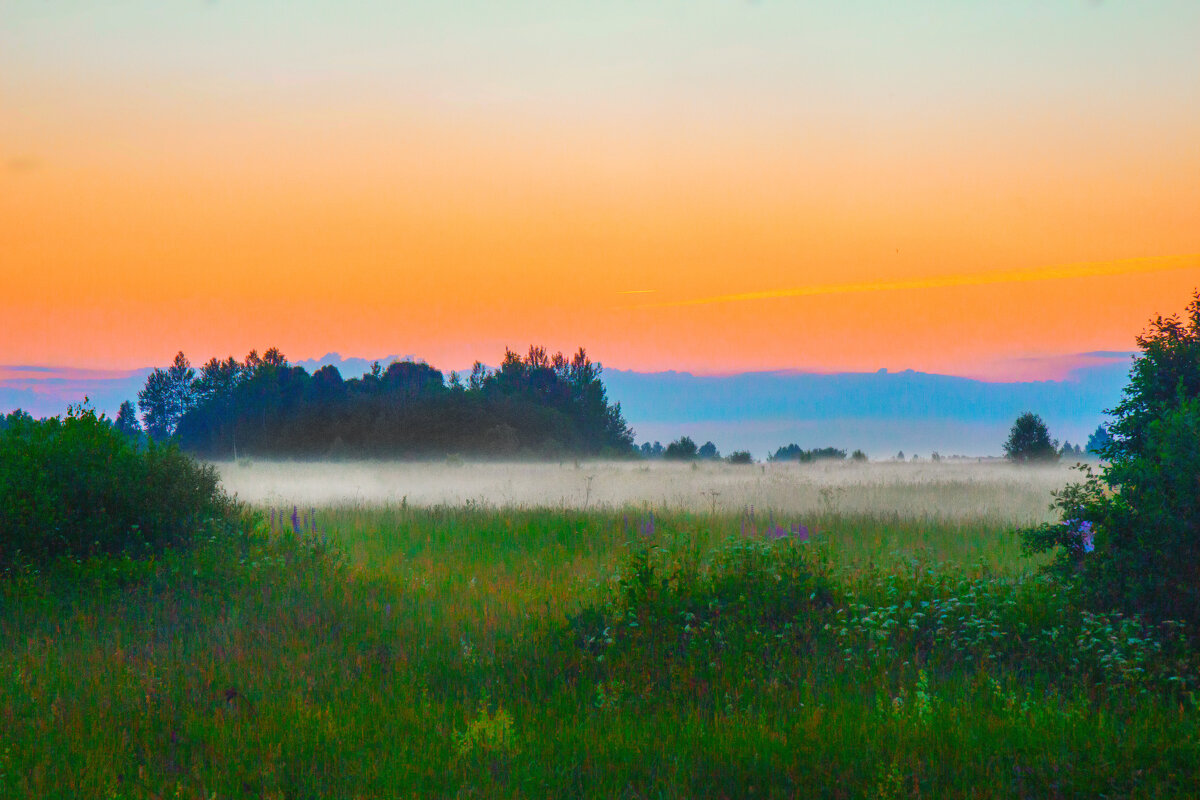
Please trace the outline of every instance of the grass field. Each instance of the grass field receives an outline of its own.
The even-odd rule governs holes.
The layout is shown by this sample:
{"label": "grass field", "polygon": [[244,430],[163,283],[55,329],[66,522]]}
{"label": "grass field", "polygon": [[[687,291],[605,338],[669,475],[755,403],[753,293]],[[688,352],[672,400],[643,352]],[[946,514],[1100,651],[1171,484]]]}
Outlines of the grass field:
{"label": "grass field", "polygon": [[1011,531],[1013,522],[1045,517],[1023,490],[978,483],[980,513],[930,514],[915,505],[898,509],[816,506],[808,510],[705,507],[502,508],[485,503],[428,507],[360,502],[316,508],[317,535],[291,533],[291,507],[264,516],[255,535],[142,564],[120,561],[66,563],[39,575],[15,575],[0,587],[0,797],[210,798],[577,797],[1180,797],[1200,793],[1200,744],[1196,660],[1174,629],[1078,611],[1070,597],[1036,578]]}

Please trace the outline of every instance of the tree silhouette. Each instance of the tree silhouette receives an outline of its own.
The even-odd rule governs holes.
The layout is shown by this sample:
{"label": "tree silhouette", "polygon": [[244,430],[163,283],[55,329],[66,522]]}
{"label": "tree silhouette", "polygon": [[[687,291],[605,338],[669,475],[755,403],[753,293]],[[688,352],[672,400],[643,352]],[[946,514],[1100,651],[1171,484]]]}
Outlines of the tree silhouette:
{"label": "tree silhouette", "polygon": [[1103,425],[1098,425],[1097,429],[1090,435],[1085,448],[1087,453],[1096,456],[1100,456],[1111,443],[1112,437]]}
{"label": "tree silhouette", "polygon": [[664,458],[675,460],[691,460],[697,458],[697,445],[690,437],[684,436],[668,445],[664,454]]}
{"label": "tree silhouette", "polygon": [[156,369],[147,378],[145,385],[138,395],[138,407],[141,412],[143,424],[148,435],[155,440],[167,439],[174,431],[174,422],[171,415],[172,404],[170,383],[166,370]]}
{"label": "tree silhouette", "polygon": [[1036,413],[1026,412],[1017,418],[1004,445],[1004,451],[1007,458],[1016,463],[1029,463],[1033,462],[1052,463],[1059,459],[1058,443],[1050,438],[1047,426]]}
{"label": "tree silhouette", "polygon": [[[842,460],[846,458],[847,454],[845,450],[832,447],[815,448],[810,450],[805,450],[795,443],[791,443],[777,449],[774,453],[768,456],[768,461],[795,461],[807,463],[819,460]],[[903,461],[903,453],[898,457]]]}
{"label": "tree silhouette", "polygon": [[136,415],[136,411],[132,402],[127,400],[122,402],[118,410],[117,416],[114,422],[114,428],[119,432],[131,437],[135,437],[141,434],[142,430]]}
{"label": "tree silhouette", "polygon": [[181,350],[167,370],[155,369],[148,378],[145,386],[138,396],[138,404],[147,433],[156,440],[166,439],[174,434],[181,418],[196,405],[195,373]]}

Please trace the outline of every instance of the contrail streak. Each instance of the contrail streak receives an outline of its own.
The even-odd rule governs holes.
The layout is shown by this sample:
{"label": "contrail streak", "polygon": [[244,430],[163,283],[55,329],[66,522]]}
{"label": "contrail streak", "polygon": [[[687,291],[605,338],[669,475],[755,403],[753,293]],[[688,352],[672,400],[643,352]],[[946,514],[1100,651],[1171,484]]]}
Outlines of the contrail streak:
{"label": "contrail streak", "polygon": [[1200,269],[1200,253],[1179,255],[1136,258],[1099,262],[1088,262],[1032,269],[997,271],[900,280],[816,285],[723,295],[633,306],[627,308],[640,309],[694,306],[769,299],[934,288],[1029,282],[1059,279],[1150,273],[1186,269]]}

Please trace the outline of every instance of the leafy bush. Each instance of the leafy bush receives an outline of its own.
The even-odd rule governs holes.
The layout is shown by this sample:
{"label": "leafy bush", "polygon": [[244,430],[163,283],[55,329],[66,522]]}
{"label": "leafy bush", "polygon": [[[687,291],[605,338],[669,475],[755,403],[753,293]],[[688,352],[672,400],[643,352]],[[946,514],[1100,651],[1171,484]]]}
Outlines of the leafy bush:
{"label": "leafy bush", "polygon": [[37,420],[26,417],[13,418],[0,434],[0,569],[18,562],[44,562],[59,556],[129,553],[137,555],[172,545],[185,545],[204,529],[233,518],[236,507],[220,488],[214,468],[199,465],[173,446],[148,443],[144,448],[89,409],[75,408],[64,418]]}

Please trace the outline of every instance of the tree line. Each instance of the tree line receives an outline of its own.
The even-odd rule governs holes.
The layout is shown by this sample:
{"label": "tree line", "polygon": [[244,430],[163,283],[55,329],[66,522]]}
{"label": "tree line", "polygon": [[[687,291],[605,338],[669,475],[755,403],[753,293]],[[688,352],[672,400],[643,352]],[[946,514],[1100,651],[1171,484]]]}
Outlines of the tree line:
{"label": "tree line", "polygon": [[698,447],[690,436],[683,436],[664,447],[659,441],[643,443],[636,451],[644,459],[660,459],[676,461],[691,461],[696,460],[723,461],[736,464],[746,464],[753,463],[753,458],[747,450],[737,450],[723,458],[716,445],[711,440]]}
{"label": "tree line", "polygon": [[278,349],[249,353],[244,360],[212,358],[196,371],[181,351],[169,367],[152,371],[138,396],[139,424],[131,402],[123,404],[114,425],[133,434],[140,428],[154,440],[174,439],[185,449],[212,459],[245,455],[288,457],[352,457],[434,456],[454,454],[503,457],[575,455],[620,457],[634,454],[633,432],[623,419],[619,403],[609,403],[601,379],[602,365],[592,362],[582,347],[571,358],[533,345],[524,356],[507,349],[499,368],[491,369],[477,361],[468,375],[451,372],[448,376],[424,362],[396,361],[385,368],[377,362],[361,377],[346,379],[330,364],[310,374],[302,367],[291,365]]}
{"label": "tree line", "polygon": [[1090,459],[1099,459],[1113,440],[1110,433],[1102,424],[1091,434],[1085,448],[1067,441],[1061,444],[1051,437],[1047,426],[1040,416],[1032,412],[1026,412],[1017,418],[1003,447],[1006,459],[1016,463],[1055,463],[1061,458]]}

